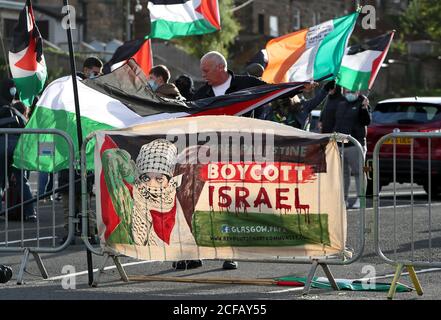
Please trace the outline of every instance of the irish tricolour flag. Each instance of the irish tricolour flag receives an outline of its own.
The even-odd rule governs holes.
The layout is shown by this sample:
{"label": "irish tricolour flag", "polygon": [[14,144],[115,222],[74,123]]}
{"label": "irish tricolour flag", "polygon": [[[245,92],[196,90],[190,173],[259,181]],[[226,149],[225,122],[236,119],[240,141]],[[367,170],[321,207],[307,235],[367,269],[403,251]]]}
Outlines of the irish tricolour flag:
{"label": "irish tricolour flag", "polygon": [[149,36],[151,38],[171,39],[177,37],[199,35],[214,32],[220,30],[220,18],[218,4],[218,0],[150,0],[148,4],[148,8],[150,12],[151,22],[151,32]]}
{"label": "irish tricolour flag", "polygon": [[326,76],[330,74],[337,75],[339,69],[347,46],[348,40],[354,28],[359,13],[356,12],[349,15],[322,23],[314,27],[302,30],[279,37],[269,41],[266,47],[268,58],[268,64],[263,75],[263,80],[270,83],[293,82],[316,80]]}
{"label": "irish tricolour flag", "polygon": [[31,107],[35,96],[41,92],[47,78],[47,70],[43,53],[42,39],[34,18],[31,1],[27,0],[24,8],[20,14],[18,23],[14,31],[12,47],[9,53],[9,60],[11,72],[19,92],[21,101]]}
{"label": "irish tricolour flag", "polygon": [[390,32],[390,33],[383,35],[368,41],[365,43],[352,46],[348,49],[346,54],[343,59],[342,65],[337,78],[337,84],[350,90],[354,91],[371,89],[389,49],[391,43],[395,32]]}

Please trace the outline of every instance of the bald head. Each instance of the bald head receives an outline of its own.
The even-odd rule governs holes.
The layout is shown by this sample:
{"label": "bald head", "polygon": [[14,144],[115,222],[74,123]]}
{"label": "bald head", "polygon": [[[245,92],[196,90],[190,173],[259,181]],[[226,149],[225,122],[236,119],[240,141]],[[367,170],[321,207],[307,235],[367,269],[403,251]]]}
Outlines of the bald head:
{"label": "bald head", "polygon": [[217,66],[221,66],[225,68],[226,71],[228,67],[227,62],[224,56],[220,53],[216,51],[212,51],[207,53],[201,58],[201,63],[203,63],[205,61],[210,61],[217,65]]}
{"label": "bald head", "polygon": [[221,85],[227,81],[229,76],[228,71],[228,67],[227,62],[224,56],[220,53],[216,51],[211,51],[204,55],[201,59],[200,65],[202,76],[207,83],[211,86],[217,86]]}

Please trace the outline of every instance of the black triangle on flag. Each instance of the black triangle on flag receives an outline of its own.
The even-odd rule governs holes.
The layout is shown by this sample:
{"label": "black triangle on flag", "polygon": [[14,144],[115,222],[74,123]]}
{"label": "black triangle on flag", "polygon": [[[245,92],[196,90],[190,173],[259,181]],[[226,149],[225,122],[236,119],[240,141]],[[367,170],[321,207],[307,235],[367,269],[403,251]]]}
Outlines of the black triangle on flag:
{"label": "black triangle on flag", "polygon": [[39,30],[35,22],[33,10],[31,0],[27,0],[24,8],[20,13],[18,22],[13,32],[13,39],[11,48],[9,52],[16,53],[21,52],[32,45],[32,41],[35,41],[35,50],[37,54],[37,62],[41,62],[43,51],[42,38]]}

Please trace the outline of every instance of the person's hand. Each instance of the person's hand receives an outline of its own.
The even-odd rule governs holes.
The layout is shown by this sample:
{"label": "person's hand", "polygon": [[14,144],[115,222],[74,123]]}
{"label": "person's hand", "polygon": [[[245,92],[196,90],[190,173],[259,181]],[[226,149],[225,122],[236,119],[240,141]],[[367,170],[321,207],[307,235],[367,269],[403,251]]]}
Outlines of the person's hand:
{"label": "person's hand", "polygon": [[311,91],[319,86],[319,83],[315,82],[311,81],[313,82],[311,82],[307,84],[305,84],[304,89],[305,92],[311,92]]}
{"label": "person's hand", "polygon": [[333,80],[328,82],[324,85],[323,89],[328,92],[334,90],[336,85],[336,84],[335,80]]}

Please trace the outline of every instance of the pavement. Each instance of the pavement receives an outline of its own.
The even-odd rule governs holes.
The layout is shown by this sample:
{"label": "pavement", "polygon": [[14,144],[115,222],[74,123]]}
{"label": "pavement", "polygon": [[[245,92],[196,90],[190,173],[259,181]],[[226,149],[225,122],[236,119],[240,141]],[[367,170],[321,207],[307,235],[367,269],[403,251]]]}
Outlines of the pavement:
{"label": "pavement", "polygon": [[[110,259],[98,285],[95,289],[88,285],[86,251],[81,239],[77,238],[76,244],[59,253],[41,255],[50,279],[42,279],[36,263],[31,257],[26,269],[23,285],[16,285],[16,279],[23,253],[0,253],[0,263],[10,265],[14,271],[14,278],[9,283],[0,285],[0,300],[162,300],[174,302],[190,300],[222,301],[233,300],[255,300],[259,301],[290,300],[386,300],[386,292],[361,292],[312,289],[308,296],[301,295],[303,288],[285,287],[274,285],[257,285],[186,283],[158,281],[140,282],[132,281],[128,283],[121,281],[118,272]],[[380,217],[380,245],[383,251],[388,257],[405,259],[441,261],[441,201],[435,199],[429,208],[424,190],[418,187],[412,190],[409,185],[399,185],[397,197],[393,198],[393,190],[391,186],[384,188],[380,201],[381,206]],[[120,258],[128,275],[145,275],[166,277],[240,279],[271,279],[287,276],[307,277],[311,265],[283,263],[270,263],[240,262],[237,270],[222,270],[222,261],[205,261],[201,268],[183,271],[173,269],[170,262],[139,261],[129,258]],[[0,247],[5,247],[6,233],[9,245],[19,245],[20,241],[12,243],[23,236],[27,245],[34,246],[39,241],[41,246],[58,246],[58,242],[64,233],[63,229],[61,203],[56,201],[39,203],[39,220],[40,232],[37,232],[36,223],[10,222],[7,228],[4,219],[0,218]],[[391,283],[395,268],[381,260],[376,253],[373,241],[372,203],[369,199],[367,203],[366,218],[366,244],[362,258],[356,262],[345,266],[329,266],[335,278],[348,279],[368,278],[372,281]],[[419,297],[415,291],[396,294],[395,300],[439,300],[441,296],[441,268],[428,267],[416,269],[425,295]],[[359,210],[348,210],[348,236],[347,245],[356,250],[360,249],[357,237],[359,230]],[[93,255],[93,265],[96,270],[103,262],[103,257]],[[405,284],[412,285],[408,275],[404,275],[399,281]],[[320,269],[316,276],[325,276]],[[410,228],[413,219],[415,228]],[[429,226],[429,218],[431,218],[431,230]],[[55,221],[55,229],[50,225]]]}

